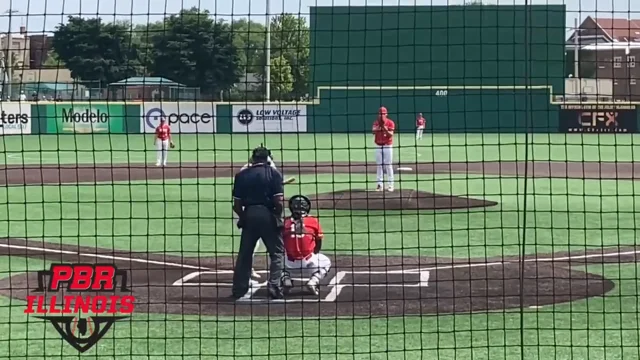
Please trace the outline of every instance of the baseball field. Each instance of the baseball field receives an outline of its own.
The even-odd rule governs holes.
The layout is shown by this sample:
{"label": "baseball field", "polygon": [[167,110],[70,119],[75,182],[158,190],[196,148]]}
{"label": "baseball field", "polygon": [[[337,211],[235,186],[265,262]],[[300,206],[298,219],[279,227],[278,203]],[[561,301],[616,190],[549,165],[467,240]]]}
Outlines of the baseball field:
{"label": "baseball field", "polygon": [[[156,169],[153,139],[142,135],[42,135],[1,137],[0,194],[0,358],[18,358],[268,359],[640,359],[639,281],[637,259],[636,178],[640,139],[637,135],[491,134],[427,134],[417,142],[413,133],[395,136],[396,193],[374,193],[375,171],[372,142],[369,134],[231,135],[182,135],[175,135],[176,149],[169,152],[169,167]],[[295,291],[284,301],[267,301],[260,286],[250,302],[234,303],[228,299],[232,265],[240,237],[230,208],[233,175],[261,142],[270,148],[285,177],[296,176],[297,182],[286,186],[286,196],[301,194],[317,199],[313,213],[319,217],[327,236],[322,250],[335,262],[316,299]],[[26,295],[37,286],[36,272],[60,261],[89,263],[108,262],[130,271],[131,290],[137,301],[132,318],[117,322],[96,346],[82,355],[63,341],[51,324],[24,314]],[[266,273],[266,255],[258,254],[256,268]]]}

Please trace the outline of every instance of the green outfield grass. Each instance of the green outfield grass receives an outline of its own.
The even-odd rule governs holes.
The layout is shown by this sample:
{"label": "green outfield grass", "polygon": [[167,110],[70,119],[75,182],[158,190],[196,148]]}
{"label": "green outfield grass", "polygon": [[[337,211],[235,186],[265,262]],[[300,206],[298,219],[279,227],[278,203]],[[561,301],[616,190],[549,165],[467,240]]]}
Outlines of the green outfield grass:
{"label": "green outfield grass", "polygon": [[[523,346],[525,359],[639,359],[640,338],[638,312],[638,264],[610,265],[590,265],[588,270],[614,280],[617,286],[608,296],[549,307],[468,315],[449,315],[380,319],[262,319],[135,314],[130,322],[117,323],[97,346],[81,356],[63,341],[51,325],[23,314],[24,302],[0,297],[0,358],[42,358],[231,359],[238,356],[250,359],[519,359]],[[397,254],[467,258],[540,253],[636,244],[640,195],[633,180],[536,179],[458,174],[419,175],[400,173],[397,187],[488,199],[500,203],[492,208],[450,211],[318,211],[327,236],[326,253]],[[43,185],[0,187],[0,235],[135,251],[167,252],[191,256],[226,255],[235,251],[239,238],[231,210],[231,178],[217,178],[54,186]],[[171,152],[171,162],[246,162],[250,149],[263,142],[273,150],[278,163],[325,161],[373,161],[369,135],[286,135],[252,136],[216,134],[175,136],[180,150]],[[0,137],[1,160],[7,164],[106,163],[139,163],[156,161],[151,137],[139,135],[45,135]],[[401,134],[396,141],[395,156],[404,162],[495,161],[525,160],[525,135],[427,135],[417,144],[412,134]],[[640,138],[635,135],[529,135],[529,161],[633,161],[640,156]],[[372,186],[376,176],[370,175],[300,175],[296,184],[287,186],[287,192],[306,194]],[[0,256],[0,277],[43,269],[47,264],[42,260]]]}
{"label": "green outfield grass", "polygon": [[[417,144],[413,134],[399,134],[396,138],[396,158],[403,162],[450,162],[535,160],[544,161],[634,161],[640,157],[640,134],[529,134],[527,139],[526,134],[426,134]],[[194,162],[245,162],[251,149],[263,142],[272,149],[278,161],[290,162],[325,161],[374,161],[373,152],[366,150],[373,146],[370,134],[336,134],[232,135],[228,134],[186,135],[174,135],[179,148],[171,153],[171,161]],[[7,136],[0,138],[0,151],[5,152],[0,161],[10,164],[31,163],[121,163],[132,162],[139,163],[155,161],[155,152],[152,135],[113,135],[103,134],[74,136],[76,135],[51,135]],[[530,143],[528,157],[525,153],[526,143]]]}

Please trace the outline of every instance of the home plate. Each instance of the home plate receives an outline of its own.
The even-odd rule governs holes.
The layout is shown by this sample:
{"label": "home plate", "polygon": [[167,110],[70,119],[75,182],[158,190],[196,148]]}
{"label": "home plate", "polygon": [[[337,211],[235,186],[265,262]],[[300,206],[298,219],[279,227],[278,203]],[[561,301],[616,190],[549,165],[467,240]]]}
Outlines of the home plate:
{"label": "home plate", "polygon": [[400,167],[396,170],[401,171],[412,171],[413,169],[409,167]]}

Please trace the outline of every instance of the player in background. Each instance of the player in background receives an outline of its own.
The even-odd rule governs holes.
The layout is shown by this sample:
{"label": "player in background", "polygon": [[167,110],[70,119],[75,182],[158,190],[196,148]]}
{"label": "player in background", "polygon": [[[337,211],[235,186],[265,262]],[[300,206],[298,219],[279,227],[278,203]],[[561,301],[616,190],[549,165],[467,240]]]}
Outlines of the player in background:
{"label": "player in background", "polygon": [[426,121],[422,114],[423,113],[419,113],[416,120],[416,128],[417,126],[416,138],[417,140],[422,139],[423,132],[425,128],[426,124]]}
{"label": "player in background", "polygon": [[309,215],[311,208],[311,201],[306,197],[301,195],[297,195],[290,198],[289,203],[289,208],[291,212],[291,216],[285,219],[283,232],[283,236],[285,251],[285,270],[283,274],[283,290],[286,292],[293,287],[290,272],[300,273],[304,276],[310,276],[306,283],[306,287],[313,295],[319,295],[319,291],[318,287],[320,282],[328,273],[331,267],[331,260],[326,256],[320,253],[323,237],[323,231],[317,218]]}
{"label": "player in background", "polygon": [[160,119],[160,123],[155,131],[155,137],[154,144],[156,148],[157,158],[156,166],[166,166],[167,164],[168,151],[169,147],[173,148],[174,144],[172,141],[170,126],[166,123],[166,119],[164,117]]}
{"label": "player in background", "polygon": [[375,155],[377,167],[377,184],[376,191],[384,191],[384,175],[387,175],[388,186],[387,189],[390,192],[394,191],[394,176],[392,163],[393,151],[393,138],[395,127],[395,123],[387,117],[387,109],[384,107],[380,107],[378,117],[373,126],[372,131],[374,135],[375,149]]}

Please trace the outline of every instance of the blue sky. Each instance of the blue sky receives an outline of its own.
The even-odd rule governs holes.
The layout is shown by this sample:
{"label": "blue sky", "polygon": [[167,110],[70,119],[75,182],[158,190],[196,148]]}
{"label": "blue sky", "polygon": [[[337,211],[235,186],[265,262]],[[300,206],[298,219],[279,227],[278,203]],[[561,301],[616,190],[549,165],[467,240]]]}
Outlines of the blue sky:
{"label": "blue sky", "polygon": [[[12,30],[17,31],[21,24],[27,26],[29,32],[51,31],[69,15],[81,15],[85,17],[94,17],[98,15],[106,20],[118,19],[131,21],[135,23],[144,23],[161,19],[164,14],[175,14],[182,8],[189,8],[193,6],[208,10],[216,16],[230,20],[234,18],[249,17],[255,21],[264,22],[266,11],[265,0],[19,0],[1,0],[0,5],[0,32],[6,32],[9,27],[8,16],[4,12],[11,8],[20,12],[12,20]],[[459,5],[465,0],[271,0],[271,14],[288,12],[307,16],[310,6],[331,6],[398,5]],[[590,15],[597,15],[601,17],[640,18],[640,0],[564,0],[568,10],[567,19],[568,26],[573,26],[573,20],[576,16],[581,20]],[[483,2],[503,5],[524,4],[524,0],[487,0]],[[531,0],[529,4],[562,4],[563,0],[557,1]]]}

